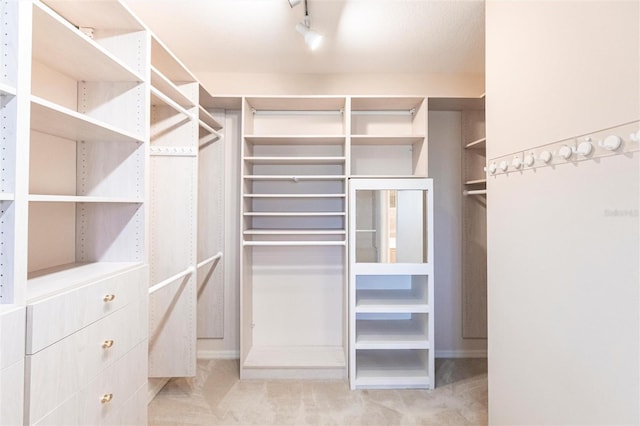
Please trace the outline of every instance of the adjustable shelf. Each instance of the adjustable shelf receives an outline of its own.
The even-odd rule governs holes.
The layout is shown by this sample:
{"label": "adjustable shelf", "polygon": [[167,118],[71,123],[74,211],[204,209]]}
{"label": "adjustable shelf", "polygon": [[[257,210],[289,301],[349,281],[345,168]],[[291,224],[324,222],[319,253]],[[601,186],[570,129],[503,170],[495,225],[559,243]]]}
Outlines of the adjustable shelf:
{"label": "adjustable shelf", "polygon": [[128,204],[140,204],[144,202],[144,200],[140,198],[114,197],[83,196],[63,195],[54,195],[30,194],[27,199],[31,202],[54,203],[105,203]]}
{"label": "adjustable shelf", "polygon": [[137,135],[64,107],[32,95],[31,108],[31,126],[32,130],[66,139],[77,141],[122,142],[136,142],[144,140],[143,135]]}
{"label": "adjustable shelf", "polygon": [[251,194],[244,194],[243,197],[248,198],[298,198],[302,199],[313,198],[345,198],[346,194],[342,193],[340,194],[336,193],[322,194],[299,194],[295,193],[289,194],[282,193],[276,194],[261,194],[253,193]]}
{"label": "adjustable shelf", "polygon": [[356,294],[355,309],[356,313],[425,313],[429,312],[429,306],[426,302],[425,298],[420,297],[414,290],[375,289],[377,290],[356,290]]}
{"label": "adjustable shelf", "polygon": [[91,39],[46,6],[38,2],[33,2],[33,25],[34,31],[32,53],[34,60],[47,64],[52,68],[74,78],[78,81],[109,81],[114,82],[121,81],[144,81],[143,76],[134,70],[106,49]]}
{"label": "adjustable shelf", "polygon": [[465,181],[465,185],[473,185],[486,184],[487,181],[486,178],[484,179],[477,179],[469,180]]}
{"label": "adjustable shelf", "polygon": [[184,109],[194,107],[195,105],[192,99],[183,93],[177,85],[164,75],[157,69],[151,65],[151,81],[152,87],[156,89],[157,93],[161,93],[178,105]]}
{"label": "adjustable shelf", "polygon": [[16,94],[16,89],[14,86],[1,82],[0,83],[0,96],[4,97],[7,96],[15,96]]}
{"label": "adjustable shelf", "polygon": [[318,181],[337,180],[343,180],[347,177],[344,175],[298,175],[294,176],[286,175],[246,175],[242,178],[249,180],[273,180],[302,181],[309,181],[314,180]]}
{"label": "adjustable shelf", "polygon": [[244,161],[255,164],[344,164],[346,157],[282,157],[272,156],[270,157],[245,157]]}
{"label": "adjustable shelf", "polygon": [[347,242],[343,241],[319,241],[303,240],[289,241],[274,240],[270,241],[243,241],[243,246],[309,246],[345,246]]}
{"label": "adjustable shelf", "polygon": [[[411,319],[393,319],[389,320],[379,319],[356,320],[356,333],[355,340],[356,350],[389,349],[430,349],[430,342],[426,330],[426,314],[412,314],[418,316],[422,315],[425,318]],[[391,316],[395,314],[385,314]]]}
{"label": "adjustable shelf", "polygon": [[486,147],[486,137],[482,137],[482,138],[476,140],[468,143],[465,146],[466,149],[485,149]]}
{"label": "adjustable shelf", "polygon": [[267,216],[276,217],[321,217],[340,216],[344,216],[347,214],[344,212],[245,212],[243,216],[269,217]]}

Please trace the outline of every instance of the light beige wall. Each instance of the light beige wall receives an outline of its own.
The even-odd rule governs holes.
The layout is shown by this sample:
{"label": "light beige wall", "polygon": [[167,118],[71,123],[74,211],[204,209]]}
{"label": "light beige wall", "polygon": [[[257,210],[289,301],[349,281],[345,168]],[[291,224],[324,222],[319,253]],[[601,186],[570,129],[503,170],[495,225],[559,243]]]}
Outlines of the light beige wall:
{"label": "light beige wall", "polygon": [[402,95],[457,96],[478,96],[484,93],[484,74],[478,74],[257,74],[235,73],[213,73],[201,72],[196,75],[208,90],[217,96],[224,95]]}
{"label": "light beige wall", "polygon": [[[639,152],[488,178],[489,416],[490,424],[638,424],[640,420],[640,299],[639,286],[640,232],[638,209],[640,202],[640,161]],[[494,157],[640,119],[640,3],[636,1],[541,1],[519,2],[488,0],[486,9],[487,49],[487,141],[489,162]],[[615,210],[629,213],[620,216],[606,213]]]}

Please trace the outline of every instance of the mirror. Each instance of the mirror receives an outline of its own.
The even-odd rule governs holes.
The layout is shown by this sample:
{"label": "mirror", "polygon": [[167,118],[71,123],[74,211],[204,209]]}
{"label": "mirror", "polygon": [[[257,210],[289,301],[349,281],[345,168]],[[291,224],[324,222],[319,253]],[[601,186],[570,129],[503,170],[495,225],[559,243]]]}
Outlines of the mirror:
{"label": "mirror", "polygon": [[419,190],[356,190],[356,263],[422,263],[426,261],[426,250],[424,246],[425,234],[426,192]]}

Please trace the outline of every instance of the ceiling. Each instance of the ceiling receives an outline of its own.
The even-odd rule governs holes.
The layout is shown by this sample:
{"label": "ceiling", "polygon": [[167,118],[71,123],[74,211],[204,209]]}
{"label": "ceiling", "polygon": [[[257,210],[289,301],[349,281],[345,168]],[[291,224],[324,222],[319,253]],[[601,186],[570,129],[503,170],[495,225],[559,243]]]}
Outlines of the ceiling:
{"label": "ceiling", "polygon": [[317,51],[310,51],[294,28],[304,17],[304,3],[292,9],[286,0],[124,0],[148,27],[194,72],[299,73],[402,73],[459,72],[482,73],[484,69],[484,0],[308,0],[311,28],[324,35],[323,45]]}

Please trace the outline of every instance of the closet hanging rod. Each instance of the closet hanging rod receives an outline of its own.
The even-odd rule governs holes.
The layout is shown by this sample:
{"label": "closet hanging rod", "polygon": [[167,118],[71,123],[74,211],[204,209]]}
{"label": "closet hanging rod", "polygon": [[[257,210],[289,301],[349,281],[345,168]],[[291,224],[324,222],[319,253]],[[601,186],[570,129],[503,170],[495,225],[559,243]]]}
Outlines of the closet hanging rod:
{"label": "closet hanging rod", "polygon": [[166,279],[159,283],[154,285],[155,286],[150,287],[148,291],[150,295],[165,287],[181,278],[192,274],[195,272],[195,268],[192,265],[185,270],[173,276]]}
{"label": "closet hanging rod", "polygon": [[463,195],[467,196],[470,195],[486,195],[487,191],[485,190],[465,190],[464,192],[463,190]]}
{"label": "closet hanging rod", "polygon": [[257,110],[253,109],[252,111],[254,115],[339,115],[343,114],[344,110],[343,109],[337,110]]}
{"label": "closet hanging rod", "polygon": [[223,255],[222,252],[218,252],[218,253],[211,257],[202,261],[197,264],[197,269],[198,269],[208,264],[213,262],[218,259],[222,258]]}
{"label": "closet hanging rod", "polygon": [[415,115],[415,109],[413,108],[408,110],[351,110],[352,115]]}

